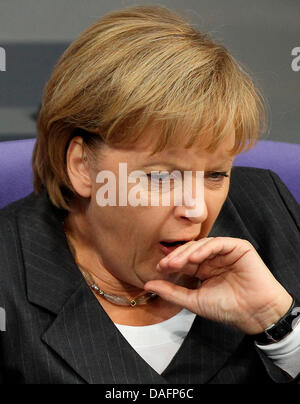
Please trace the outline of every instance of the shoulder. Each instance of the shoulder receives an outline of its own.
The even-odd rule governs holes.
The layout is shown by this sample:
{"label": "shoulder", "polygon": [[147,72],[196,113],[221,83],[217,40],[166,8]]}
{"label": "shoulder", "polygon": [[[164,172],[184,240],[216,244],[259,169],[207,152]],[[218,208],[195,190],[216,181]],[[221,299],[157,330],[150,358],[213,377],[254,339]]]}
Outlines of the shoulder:
{"label": "shoulder", "polygon": [[236,204],[246,206],[250,209],[258,204],[263,205],[270,199],[270,195],[274,192],[274,187],[271,175],[269,170],[249,167],[242,167],[236,166],[232,168],[230,183],[229,198]]}
{"label": "shoulder", "polygon": [[45,195],[36,195],[32,193],[26,197],[19,200],[8,205],[0,210],[0,246],[4,244],[10,243],[12,238],[16,239],[18,237],[20,230],[20,223],[27,223],[30,227],[30,222],[33,217],[37,217],[39,215],[39,211],[38,206],[46,203]]}
{"label": "shoulder", "polygon": [[22,288],[21,293],[23,293],[25,282],[22,259],[21,241],[19,227],[19,219],[28,207],[32,206],[34,200],[37,196],[31,195],[13,203],[0,210],[0,254],[1,258],[0,265],[0,306],[7,306],[9,301],[13,300],[12,295],[12,290],[11,285],[14,284],[14,294],[19,293],[19,289]]}
{"label": "shoulder", "polygon": [[285,184],[275,172],[271,170],[258,168],[234,166],[232,170],[231,177],[231,182],[229,194],[233,198],[239,197],[248,201],[253,202],[253,198],[266,201],[271,200],[273,201],[277,199],[277,201],[288,199],[288,201],[299,206],[295,199]]}
{"label": "shoulder", "polygon": [[286,220],[296,231],[300,232],[300,207],[294,197],[285,184],[281,179],[274,171],[265,169],[246,167],[241,167],[237,166],[232,169],[229,197],[241,216],[252,217],[253,220],[259,217],[262,222],[266,223],[267,218],[273,217],[276,222]]}
{"label": "shoulder", "polygon": [[2,258],[4,253],[6,256],[9,251],[8,247],[13,244],[15,245],[19,235],[19,229],[18,222],[20,217],[25,214],[26,216],[26,210],[31,208],[36,198],[35,194],[30,194],[30,195],[15,202],[5,207],[0,210],[0,250]]}
{"label": "shoulder", "polygon": [[[47,236],[49,242],[57,237],[57,232],[61,231],[60,226],[62,222],[65,212],[55,207],[50,200],[47,192],[44,191],[38,195],[33,193],[28,196],[13,203],[0,210],[0,252],[7,256],[17,251],[12,251],[12,245],[16,248],[20,245],[24,249],[31,241],[38,240],[44,235]],[[17,257],[10,255],[9,259],[17,259]]]}
{"label": "shoulder", "polygon": [[[5,279],[19,279],[23,277],[22,269],[24,266],[24,254],[31,245],[34,240],[38,240],[45,234],[49,232],[48,227],[51,229],[58,220],[57,216],[56,209],[51,203],[47,193],[44,192],[39,195],[32,194],[11,204],[0,210],[0,254],[1,258],[0,265],[0,281],[3,286]],[[55,233],[52,237],[56,237]]]}
{"label": "shoulder", "polygon": [[27,207],[32,205],[32,203],[36,198],[36,194],[35,196],[32,192],[31,194],[4,207],[4,208],[0,209],[0,228],[1,230],[1,225],[8,222],[9,221],[14,221],[20,212]]}
{"label": "shoulder", "polygon": [[4,229],[9,222],[11,225],[19,227],[19,225],[25,222],[30,226],[37,220],[47,221],[47,219],[51,220],[56,219],[62,215],[62,211],[58,209],[52,204],[46,191],[42,191],[39,195],[32,193],[26,197],[12,203],[5,207],[0,210],[0,231]]}
{"label": "shoulder", "polygon": [[276,173],[270,170],[259,168],[249,167],[235,166],[232,168],[231,179],[231,187],[230,191],[236,192],[236,189],[243,190],[250,186],[254,186],[257,191],[261,190],[267,183],[269,186],[273,183],[272,175],[279,178]]}

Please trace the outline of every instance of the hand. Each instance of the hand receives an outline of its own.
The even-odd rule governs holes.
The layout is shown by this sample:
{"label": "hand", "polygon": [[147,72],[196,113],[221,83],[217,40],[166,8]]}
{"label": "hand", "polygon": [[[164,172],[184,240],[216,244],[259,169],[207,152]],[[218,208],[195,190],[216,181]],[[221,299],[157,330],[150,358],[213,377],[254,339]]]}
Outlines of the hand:
{"label": "hand", "polygon": [[157,271],[165,274],[179,272],[198,278],[202,281],[200,288],[191,290],[164,280],[151,280],[144,285],[145,290],[156,292],[164,299],[182,306],[199,315],[208,319],[232,325],[236,327],[247,334],[258,334],[277,321],[286,314],[292,303],[292,298],[279,282],[275,279],[250,242],[242,239],[226,237],[202,238],[204,239],[189,242],[179,247],[160,261],[157,267]]}

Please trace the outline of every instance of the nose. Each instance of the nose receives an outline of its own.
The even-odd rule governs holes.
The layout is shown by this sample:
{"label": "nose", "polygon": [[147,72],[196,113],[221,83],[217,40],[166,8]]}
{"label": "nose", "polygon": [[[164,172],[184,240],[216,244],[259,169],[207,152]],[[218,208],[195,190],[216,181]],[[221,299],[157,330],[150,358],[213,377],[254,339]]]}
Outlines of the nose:
{"label": "nose", "polygon": [[[204,193],[204,172],[197,172],[195,180],[192,176],[188,176],[184,181],[183,193],[181,201],[175,208],[175,216],[178,218],[185,218],[189,220],[194,223],[200,223],[204,222],[207,218],[208,214],[207,206]],[[193,194],[193,189],[195,191]]]}
{"label": "nose", "polygon": [[186,207],[185,205],[181,206],[175,207],[174,214],[176,218],[183,218],[187,219],[193,223],[203,223],[207,218],[208,214],[206,202],[204,201],[200,209],[196,207],[198,206],[192,207]]}

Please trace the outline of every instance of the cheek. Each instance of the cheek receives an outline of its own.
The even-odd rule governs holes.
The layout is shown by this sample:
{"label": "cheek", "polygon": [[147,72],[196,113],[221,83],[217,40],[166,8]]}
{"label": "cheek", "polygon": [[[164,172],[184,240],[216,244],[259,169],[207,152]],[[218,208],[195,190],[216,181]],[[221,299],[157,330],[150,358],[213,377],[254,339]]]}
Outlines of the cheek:
{"label": "cheek", "polygon": [[160,238],[160,232],[170,208],[133,206],[111,206],[99,207],[94,197],[90,214],[90,222],[92,226],[98,228],[99,239],[112,247],[118,244],[121,249],[123,245],[127,249],[130,244],[132,249],[136,249],[136,246],[140,246],[141,249],[145,248],[149,248]]}

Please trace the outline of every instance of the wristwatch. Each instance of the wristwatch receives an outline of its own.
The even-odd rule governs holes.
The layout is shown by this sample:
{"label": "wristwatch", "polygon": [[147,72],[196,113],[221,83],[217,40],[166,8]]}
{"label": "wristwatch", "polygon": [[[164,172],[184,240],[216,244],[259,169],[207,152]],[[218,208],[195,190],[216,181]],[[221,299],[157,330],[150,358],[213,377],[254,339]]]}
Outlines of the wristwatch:
{"label": "wristwatch", "polygon": [[290,334],[294,329],[300,320],[300,302],[293,298],[292,304],[289,310],[277,323],[273,324],[261,333],[259,334],[253,335],[255,342],[260,345],[267,345],[279,342]]}

